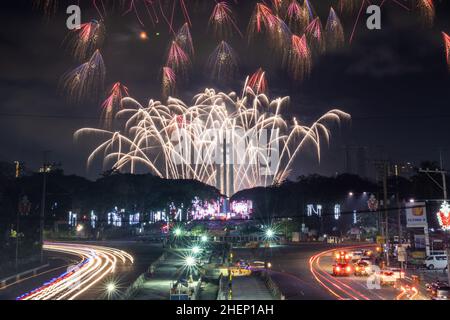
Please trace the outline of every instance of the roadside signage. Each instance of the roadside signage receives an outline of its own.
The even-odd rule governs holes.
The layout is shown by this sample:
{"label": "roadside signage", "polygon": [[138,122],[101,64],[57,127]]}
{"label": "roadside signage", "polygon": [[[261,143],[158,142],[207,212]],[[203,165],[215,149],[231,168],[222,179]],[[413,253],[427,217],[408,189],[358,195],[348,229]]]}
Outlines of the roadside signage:
{"label": "roadside signage", "polygon": [[406,214],[407,228],[426,228],[428,227],[427,220],[425,202],[414,202],[412,203],[407,203],[405,204],[406,208],[405,212]]}

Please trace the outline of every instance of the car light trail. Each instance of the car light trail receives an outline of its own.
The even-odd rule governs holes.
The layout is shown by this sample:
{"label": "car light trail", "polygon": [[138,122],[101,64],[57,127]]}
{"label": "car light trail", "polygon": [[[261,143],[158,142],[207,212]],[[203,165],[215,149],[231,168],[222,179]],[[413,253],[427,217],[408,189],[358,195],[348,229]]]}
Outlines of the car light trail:
{"label": "car light trail", "polygon": [[71,300],[75,299],[115,270],[118,262],[125,264],[134,262],[133,257],[125,251],[101,246],[64,243],[50,243],[48,242],[44,244],[44,250],[63,253],[77,256],[82,259],[76,266],[57,277],[45,283],[41,286],[33,290],[18,297],[17,300],[63,300],[61,299]]}
{"label": "car light trail", "polygon": [[[332,295],[340,300],[359,300],[361,299],[366,300],[370,300],[370,298],[356,290],[342,281],[337,279],[331,275],[321,267],[320,262],[320,258],[331,254],[338,249],[334,248],[329,250],[324,251],[312,256],[309,261],[310,266],[310,270],[313,276],[318,283]],[[342,250],[346,250],[356,248],[356,246],[342,248]],[[368,245],[363,247],[373,246],[372,245]]]}

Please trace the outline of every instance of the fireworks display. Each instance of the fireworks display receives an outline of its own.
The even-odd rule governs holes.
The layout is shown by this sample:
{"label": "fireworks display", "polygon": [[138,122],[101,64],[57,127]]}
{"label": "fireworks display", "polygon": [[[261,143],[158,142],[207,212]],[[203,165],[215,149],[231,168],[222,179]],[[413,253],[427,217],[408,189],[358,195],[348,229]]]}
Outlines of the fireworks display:
{"label": "fireworks display", "polygon": [[217,38],[222,39],[230,38],[235,30],[242,38],[242,34],[237,26],[235,18],[231,8],[226,1],[221,1],[216,4],[210,17],[209,21],[209,25],[212,27]]}
{"label": "fireworks display", "polygon": [[291,76],[295,80],[301,80],[305,78],[311,71],[312,63],[312,59],[310,50],[307,43],[306,36],[304,35],[300,37],[296,35],[292,35],[292,40],[291,49],[287,58],[288,70]]}
{"label": "fireworks display", "polygon": [[175,41],[190,57],[192,60],[194,53],[194,47],[192,37],[190,32],[188,23],[185,23],[179,30],[176,35],[175,37]]}
{"label": "fireworks display", "polygon": [[129,96],[128,88],[123,85],[119,82],[116,82],[112,87],[110,91],[109,95],[102,105],[102,118],[101,116],[102,123],[102,127],[108,129],[112,129],[112,122],[117,111],[121,109],[121,103],[123,98]]}
{"label": "fireworks display", "polygon": [[324,37],[323,27],[319,17],[316,17],[316,18],[312,20],[310,24],[307,26],[306,31],[307,38],[311,48],[315,51],[319,53],[323,53],[324,52],[326,47],[326,43]]}
{"label": "fireworks display", "polygon": [[259,68],[249,79],[247,85],[246,90],[251,90],[254,94],[258,94],[263,93],[267,94],[268,90],[268,85],[265,73],[263,69]]}
{"label": "fireworks display", "polygon": [[287,21],[290,28],[292,32],[297,33],[303,33],[306,29],[310,22],[310,17],[308,9],[305,1],[302,6],[297,0],[293,0],[288,6],[286,16]]}
{"label": "fireworks display", "polygon": [[163,67],[162,70],[162,95],[164,99],[167,99],[169,96],[174,94],[176,85],[176,76],[172,69],[169,67]]}
{"label": "fireworks display", "polygon": [[[235,165],[235,190],[258,185],[267,185],[283,180],[288,173],[292,160],[298,155],[305,144],[313,144],[320,155],[320,142],[324,137],[328,142],[329,134],[325,122],[349,117],[345,113],[335,110],[327,114],[309,127],[299,125],[296,120],[291,123],[283,119],[280,111],[288,98],[269,101],[266,70],[272,70],[263,63],[250,67],[259,69],[248,78],[241,97],[208,89],[194,97],[194,104],[188,107],[186,103],[175,97],[180,86],[186,86],[189,73],[197,67],[194,55],[199,56],[203,54],[196,52],[191,32],[193,24],[191,13],[206,12],[204,27],[210,29],[210,36],[219,42],[206,61],[206,76],[218,83],[228,83],[239,77],[238,54],[248,54],[235,44],[236,39],[245,37],[239,26],[247,25],[248,47],[257,43],[268,48],[267,52],[273,65],[286,73],[294,83],[301,84],[312,71],[312,67],[318,64],[321,56],[343,46],[346,38],[351,44],[366,9],[373,2],[365,0],[339,0],[337,12],[330,5],[328,16],[321,16],[323,7],[316,12],[313,5],[318,5],[318,0],[278,0],[256,1],[248,21],[238,21],[235,7],[240,5],[240,1],[227,1],[202,2],[202,10],[198,5],[199,0],[187,7],[187,0],[142,0],[96,1],[86,1],[99,15],[77,29],[69,32],[67,45],[77,61],[85,62],[62,78],[62,86],[72,101],[80,102],[89,97],[99,98],[103,93],[106,70],[100,50],[105,42],[107,17],[111,10],[120,10],[123,15],[134,14],[141,27],[140,39],[151,42],[151,34],[142,29],[149,20],[154,28],[162,24],[168,27],[169,39],[167,52],[160,62],[161,95],[163,103],[152,99],[146,108],[130,97],[128,88],[116,81],[102,103],[101,129],[82,129],[76,133],[77,139],[87,133],[101,135],[108,138],[89,156],[89,164],[97,156],[103,155],[105,165],[109,164],[118,169],[128,168],[134,173],[137,167],[143,165],[156,175],[169,178],[193,178],[214,185],[216,168],[212,165],[193,165],[186,162],[176,163],[172,155],[177,152],[181,141],[171,141],[169,136],[180,130],[187,130],[190,143],[197,149],[207,149],[217,145],[201,136],[201,132],[209,128],[228,130],[244,129],[253,132],[270,127],[281,132],[281,165],[272,176],[261,174],[257,165]],[[436,13],[434,0],[416,0],[409,2],[394,0],[384,0],[377,3],[382,7],[390,3],[417,13],[424,24],[432,26]],[[34,2],[47,13],[56,12],[59,2],[55,0],[40,0]],[[128,119],[124,130],[119,133],[113,130],[114,124],[113,119],[118,116]],[[449,46],[449,35],[443,33],[447,62],[450,69]],[[344,30],[341,13],[344,19],[356,18],[352,29]],[[253,148],[244,151],[247,158],[255,158],[257,153]],[[195,24],[200,24],[201,20],[195,19]],[[239,49],[235,51],[230,44]]]}
{"label": "fireworks display", "polygon": [[224,41],[220,41],[222,42],[218,45],[210,56],[207,63],[207,73],[209,74],[211,79],[219,81],[228,81],[232,79],[236,75],[238,68],[238,62],[234,50]]}
{"label": "fireworks display", "polygon": [[445,50],[446,58],[447,63],[449,71],[450,71],[450,36],[444,32],[442,32],[443,37],[444,41]]}
{"label": "fireworks display", "polygon": [[[281,113],[283,106],[289,101],[288,97],[271,100],[264,94],[253,94],[245,88],[239,98],[236,93],[225,94],[209,88],[194,97],[193,105],[189,106],[179,99],[169,98],[167,105],[151,100],[146,108],[131,98],[124,98],[122,102],[124,108],[116,115],[128,119],[122,133],[92,128],[79,129],[75,134],[75,139],[79,140],[84,136],[98,135],[104,139],[88,158],[88,167],[98,157],[102,158],[105,166],[136,173],[141,165],[156,175],[170,179],[195,179],[211,185],[217,185],[217,165],[214,160],[223,148],[221,137],[227,137],[228,143],[236,148],[231,150],[228,155],[234,177],[233,182],[235,191],[258,186],[265,186],[280,182],[287,178],[294,159],[303,152],[306,145],[313,146],[319,158],[322,141],[329,142],[330,134],[327,125],[333,122],[339,122],[343,119],[348,119],[349,115],[337,109],[329,111],[310,126],[301,125],[296,119],[289,121],[285,120]],[[253,143],[255,138],[259,140],[268,132],[266,141],[262,144]],[[278,154],[279,161],[273,162],[274,153]],[[273,166],[269,173],[268,166]]]}
{"label": "fireworks display", "polygon": [[327,48],[332,50],[343,45],[344,43],[344,31],[341,23],[339,18],[333,8],[330,8],[330,10],[325,29],[327,42],[326,43]]}
{"label": "fireworks display", "polygon": [[69,47],[72,51],[73,55],[77,60],[82,61],[86,60],[95,50],[100,48],[103,42],[105,30],[103,24],[96,20],[92,20],[92,21],[88,23],[82,24],[80,28],[72,30],[69,36],[70,40],[69,43]]}
{"label": "fireworks display", "polygon": [[105,67],[102,56],[99,50],[96,50],[90,59],[72,71],[64,75],[62,81],[63,89],[67,92],[69,99],[76,103],[90,97],[95,99],[100,96],[104,87],[105,75]]}
{"label": "fireworks display", "polygon": [[180,74],[185,75],[189,66],[191,65],[191,61],[188,55],[178,43],[174,40],[172,42],[168,51],[167,58],[166,66],[170,67],[176,74]]}
{"label": "fireworks display", "polygon": [[434,0],[417,0],[418,4],[417,4],[420,14],[425,25],[430,26],[433,24],[435,17],[435,7],[433,1]]}

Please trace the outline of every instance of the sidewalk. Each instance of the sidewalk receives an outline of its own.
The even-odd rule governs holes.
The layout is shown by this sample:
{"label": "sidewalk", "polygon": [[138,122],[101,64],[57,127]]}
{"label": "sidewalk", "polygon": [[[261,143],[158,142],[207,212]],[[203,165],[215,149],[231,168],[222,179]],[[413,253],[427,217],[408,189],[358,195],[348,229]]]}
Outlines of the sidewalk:
{"label": "sidewalk", "polygon": [[252,274],[251,276],[233,277],[232,284],[232,300],[274,300],[270,292],[266,286],[263,280],[258,275]]}
{"label": "sidewalk", "polygon": [[169,253],[166,260],[160,263],[150,278],[145,278],[145,280],[139,287],[139,288],[132,298],[135,300],[168,300],[170,297],[170,287],[173,282],[177,279],[177,275],[180,269],[183,265],[183,263],[179,257],[174,253]]}

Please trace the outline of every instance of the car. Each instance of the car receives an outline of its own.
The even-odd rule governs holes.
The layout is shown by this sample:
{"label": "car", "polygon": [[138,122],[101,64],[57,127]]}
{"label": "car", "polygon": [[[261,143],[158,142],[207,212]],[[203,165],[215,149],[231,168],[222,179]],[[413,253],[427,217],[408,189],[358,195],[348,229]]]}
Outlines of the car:
{"label": "car", "polygon": [[448,265],[447,259],[447,255],[430,255],[432,256],[428,256],[425,260],[425,267],[430,270],[439,269],[447,269],[447,263]]}
{"label": "car", "polygon": [[357,261],[361,259],[364,255],[363,251],[359,250],[355,251],[354,251],[350,253],[350,254],[352,261]]}
{"label": "car", "polygon": [[393,272],[395,278],[398,279],[404,279],[405,277],[405,271],[403,269],[394,267],[388,268],[390,267],[384,269]]}
{"label": "car", "polygon": [[341,264],[348,263],[351,259],[351,254],[348,253],[344,251],[339,251],[335,253],[335,260],[336,262]]}
{"label": "car", "polygon": [[358,262],[362,262],[363,261],[368,263],[372,265],[373,264],[372,261],[373,261],[372,257],[368,256],[365,256],[361,257],[358,261]]}
{"label": "car", "polygon": [[352,267],[349,263],[337,263],[333,265],[333,276],[349,276],[352,272],[353,268]]}
{"label": "car", "polygon": [[377,272],[376,271],[376,276],[381,286],[388,285],[395,285],[397,281],[397,277],[395,275],[393,271],[389,270],[381,270]]}
{"label": "car", "polygon": [[371,268],[371,264],[370,264],[365,261],[358,261],[354,266],[354,275],[357,276],[369,276],[372,272]]}

